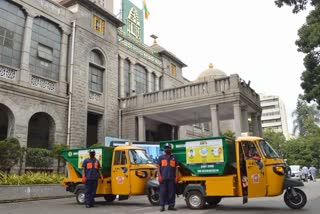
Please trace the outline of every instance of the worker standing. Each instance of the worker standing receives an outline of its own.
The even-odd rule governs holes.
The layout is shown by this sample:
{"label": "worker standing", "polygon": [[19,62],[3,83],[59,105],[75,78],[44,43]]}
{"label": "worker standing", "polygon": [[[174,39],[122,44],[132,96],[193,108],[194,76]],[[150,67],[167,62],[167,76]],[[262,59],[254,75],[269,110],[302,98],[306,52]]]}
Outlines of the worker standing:
{"label": "worker standing", "polygon": [[160,212],[163,212],[165,209],[165,205],[168,204],[168,210],[176,211],[177,209],[173,206],[175,206],[176,188],[176,184],[178,181],[178,174],[177,170],[179,166],[179,164],[175,156],[171,154],[171,148],[172,150],[171,144],[167,143],[164,147],[165,154],[163,154],[159,156],[158,163],[158,179],[160,183]]}
{"label": "worker standing", "polygon": [[103,178],[102,174],[100,170],[100,165],[99,161],[95,158],[95,150],[90,148],[89,153],[90,157],[84,160],[82,166],[82,180],[85,184],[85,202],[86,208],[89,208],[94,206],[94,197],[96,193],[97,186],[99,177],[103,180]]}

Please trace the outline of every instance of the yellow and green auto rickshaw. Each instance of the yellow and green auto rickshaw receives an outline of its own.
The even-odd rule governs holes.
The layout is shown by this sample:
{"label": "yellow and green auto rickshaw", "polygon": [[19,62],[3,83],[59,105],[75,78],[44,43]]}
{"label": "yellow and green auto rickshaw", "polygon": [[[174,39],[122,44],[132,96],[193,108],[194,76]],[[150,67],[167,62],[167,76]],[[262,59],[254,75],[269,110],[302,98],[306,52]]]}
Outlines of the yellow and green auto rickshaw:
{"label": "yellow and green auto rickshaw", "polygon": [[289,208],[296,209],[300,209],[304,207],[307,201],[306,195],[302,190],[296,187],[304,186],[302,181],[290,179],[286,174],[286,166],[284,161],[264,139],[259,137],[239,137],[234,140],[222,136],[194,139],[170,141],[164,141],[160,142],[160,149],[167,143],[172,144],[172,151],[180,163],[179,174],[179,181],[177,185],[177,194],[185,197],[187,206],[191,209],[202,209],[206,204],[216,205],[225,197],[243,197],[243,203],[247,203],[249,198],[276,196],[281,195],[284,191],[284,201]]}

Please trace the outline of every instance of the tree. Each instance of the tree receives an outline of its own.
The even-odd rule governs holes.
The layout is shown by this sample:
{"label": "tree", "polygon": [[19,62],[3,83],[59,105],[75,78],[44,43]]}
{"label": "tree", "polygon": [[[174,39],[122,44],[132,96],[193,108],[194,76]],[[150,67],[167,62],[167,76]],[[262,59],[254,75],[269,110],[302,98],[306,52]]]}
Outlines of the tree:
{"label": "tree", "polygon": [[306,5],[309,3],[314,6],[318,3],[318,0],[276,0],[275,3],[278,7],[282,7],[284,5],[293,6],[293,13],[297,13],[301,11],[302,10],[306,9]]}
{"label": "tree", "polygon": [[53,147],[53,149],[51,151],[52,156],[56,159],[57,159],[57,172],[58,174],[60,170],[61,160],[62,160],[61,155],[62,150],[63,150],[68,148],[66,144],[55,144]]}
{"label": "tree", "polygon": [[9,173],[12,167],[16,164],[17,164],[21,155],[21,147],[19,141],[15,138],[8,138],[0,142],[0,171],[8,172]]}
{"label": "tree", "polygon": [[276,0],[275,2],[278,7],[282,7],[284,5],[293,6],[293,13],[297,13],[305,9],[309,3],[314,6],[314,10],[311,10],[309,14],[306,19],[306,23],[299,29],[298,33],[299,39],[295,42],[298,47],[298,51],[306,54],[304,61],[304,65],[306,69],[302,74],[301,79],[302,81],[301,86],[304,91],[304,95],[303,98],[308,102],[315,101],[318,105],[319,110],[320,108],[320,47],[320,0]]}
{"label": "tree", "polygon": [[294,127],[293,132],[296,134],[298,130],[300,136],[305,136],[309,133],[308,132],[312,131],[311,129],[315,124],[320,122],[320,113],[317,109],[315,105],[309,105],[303,100],[299,96],[297,103],[296,110],[291,115],[295,118],[293,122],[294,123]]}
{"label": "tree", "polygon": [[278,154],[282,156],[283,154],[283,146],[286,141],[286,140],[282,132],[275,132],[270,128],[263,131],[263,133],[264,139],[276,150]]}

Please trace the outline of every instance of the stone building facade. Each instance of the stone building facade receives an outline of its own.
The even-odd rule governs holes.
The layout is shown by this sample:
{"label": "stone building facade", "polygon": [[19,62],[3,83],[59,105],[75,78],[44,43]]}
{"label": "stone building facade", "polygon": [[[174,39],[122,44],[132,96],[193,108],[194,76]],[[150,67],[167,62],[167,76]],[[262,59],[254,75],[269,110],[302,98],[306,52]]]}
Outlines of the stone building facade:
{"label": "stone building facade", "polygon": [[259,96],[237,75],[207,78],[193,83],[183,78],[182,70],[186,65],[174,54],[157,44],[156,35],[154,44],[150,46],[144,45],[141,11],[127,0],[127,13],[123,13],[122,21],[112,13],[113,1],[65,0],[5,0],[0,3],[0,140],[13,135],[18,138],[22,146],[30,147],[51,148],[54,143],[65,143],[71,147],[88,146],[97,143],[103,143],[105,136],[109,136],[144,141],[149,141],[183,138],[192,136],[190,128],[197,121],[202,124],[209,124],[206,130],[207,134],[218,135],[229,128],[239,135],[244,131],[249,131],[248,118],[251,118],[254,135],[261,135],[261,110]]}

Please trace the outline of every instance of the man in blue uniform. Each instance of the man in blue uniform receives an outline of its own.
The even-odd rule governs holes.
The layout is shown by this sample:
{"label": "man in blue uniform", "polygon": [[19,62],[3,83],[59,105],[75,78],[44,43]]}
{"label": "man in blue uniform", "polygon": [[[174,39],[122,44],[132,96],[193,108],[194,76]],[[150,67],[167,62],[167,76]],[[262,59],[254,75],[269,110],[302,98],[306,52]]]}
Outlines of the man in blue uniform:
{"label": "man in blue uniform", "polygon": [[177,169],[179,166],[179,164],[175,156],[171,154],[171,144],[167,143],[164,147],[165,153],[160,156],[159,156],[157,164],[158,164],[158,179],[160,183],[160,212],[163,212],[165,209],[165,204],[168,204],[168,210],[172,210],[174,211],[176,210],[175,205],[176,184],[178,180],[178,176]]}
{"label": "man in blue uniform", "polygon": [[93,207],[94,199],[94,197],[96,193],[97,185],[100,176],[103,181],[103,177],[102,174],[100,170],[100,165],[99,161],[95,158],[95,150],[90,148],[89,152],[90,158],[88,158],[83,161],[82,168],[82,180],[85,184],[85,202],[86,208],[88,208]]}

